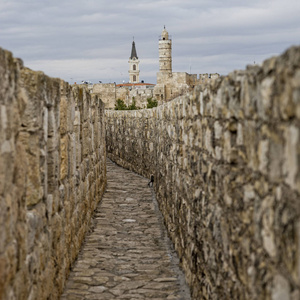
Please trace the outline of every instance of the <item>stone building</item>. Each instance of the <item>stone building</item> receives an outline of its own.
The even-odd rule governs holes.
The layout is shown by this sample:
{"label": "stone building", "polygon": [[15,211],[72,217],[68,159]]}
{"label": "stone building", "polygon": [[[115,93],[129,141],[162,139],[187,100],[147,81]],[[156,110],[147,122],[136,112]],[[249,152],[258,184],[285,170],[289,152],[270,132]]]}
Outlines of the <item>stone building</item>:
{"label": "stone building", "polygon": [[157,74],[157,84],[154,90],[154,97],[158,100],[163,101],[167,101],[175,98],[193,89],[195,85],[203,83],[207,80],[212,79],[219,77],[219,74],[200,74],[198,79],[196,74],[189,74],[185,72],[172,72],[172,41],[166,28],[164,26],[161,36],[159,40],[159,71]]}
{"label": "stone building", "polygon": [[132,42],[131,53],[128,63],[129,63],[129,82],[120,84],[112,83],[103,83],[95,84],[89,87],[90,92],[99,96],[104,103],[106,109],[114,109],[117,98],[124,101],[126,105],[130,105],[134,100],[138,107],[143,108],[147,107],[147,98],[154,98],[159,101],[159,103],[173,99],[190,91],[197,85],[202,84],[219,77],[218,73],[210,74],[198,74],[189,74],[185,72],[173,72],[172,67],[172,39],[165,27],[164,26],[159,42],[159,71],[157,74],[157,84],[155,84],[140,82],[139,73],[140,75],[139,65],[140,61],[138,58],[135,42]]}
{"label": "stone building", "polygon": [[128,83],[120,84],[116,85],[116,99],[120,99],[124,101],[126,105],[130,105],[134,100],[135,102],[137,107],[143,108],[147,107],[147,99],[149,98],[153,98],[153,93],[155,85],[155,84],[140,82],[142,83]]}
{"label": "stone building", "polygon": [[145,108],[147,105],[147,98],[153,98],[153,92],[155,84],[140,82],[139,75],[140,74],[139,65],[140,62],[138,58],[136,48],[134,40],[132,43],[131,54],[128,61],[129,65],[129,82],[120,84],[112,83],[102,83],[94,84],[89,90],[94,94],[98,95],[105,104],[106,109],[115,109],[116,100],[120,99],[124,101],[126,105],[130,105],[134,100],[137,107],[141,108]]}
{"label": "stone building", "polygon": [[126,105],[131,105],[134,99],[137,107],[141,108],[145,108],[147,105],[147,98],[153,98],[153,93],[155,84],[140,82],[142,83],[125,83],[121,84],[111,83],[102,83],[94,84],[90,90],[92,94],[98,95],[105,104],[105,109],[115,109],[116,100],[120,99],[123,100]]}

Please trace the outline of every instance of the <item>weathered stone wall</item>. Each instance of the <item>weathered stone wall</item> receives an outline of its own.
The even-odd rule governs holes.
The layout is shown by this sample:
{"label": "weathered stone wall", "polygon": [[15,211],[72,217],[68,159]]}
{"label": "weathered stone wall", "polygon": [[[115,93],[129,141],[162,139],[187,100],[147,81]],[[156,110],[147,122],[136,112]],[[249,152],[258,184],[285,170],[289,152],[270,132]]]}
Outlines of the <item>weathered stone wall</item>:
{"label": "weathered stone wall", "polygon": [[186,93],[191,90],[191,86],[193,88],[197,81],[197,74],[189,74],[185,72],[175,72],[171,73],[163,72],[157,72],[157,85],[155,86],[154,93],[156,99],[168,101]]}
{"label": "weathered stone wall", "polygon": [[210,74],[206,73],[204,74],[199,74],[199,78],[198,81],[200,84],[205,83],[208,81],[210,81],[212,79],[216,79],[220,77],[221,76],[217,73],[212,73]]}
{"label": "weathered stone wall", "polygon": [[128,88],[122,87],[115,87],[116,93],[115,99],[114,100],[114,104],[113,102],[114,106],[111,108],[113,109],[115,108],[116,100],[119,99],[123,100],[126,105],[130,104],[128,103],[129,95],[130,92]]}
{"label": "weathered stone wall", "polygon": [[147,98],[153,98],[153,89],[149,88],[144,88],[130,87],[132,88],[124,87],[119,87],[114,84],[105,84],[101,83],[92,85],[92,89],[91,92],[95,95],[99,97],[105,104],[105,109],[115,109],[116,100],[119,99],[123,100],[126,105],[131,105],[134,99],[137,107],[144,108],[147,106]]}
{"label": "weathered stone wall", "polygon": [[117,111],[106,112],[107,124],[107,144],[108,156],[118,163],[148,177],[153,173],[155,177],[154,189],[170,235],[180,256],[187,280],[191,287],[194,299],[253,299],[294,300],[300,298],[300,160],[300,47],[290,49],[280,57],[267,60],[262,65],[249,67],[244,71],[236,71],[227,76],[196,88],[192,95],[178,98],[155,109],[123,112]]}
{"label": "weathered stone wall", "polygon": [[135,88],[131,90],[130,90],[126,96],[125,98],[117,97],[117,99],[124,99],[126,105],[130,105],[135,101],[137,107],[142,108],[146,108],[147,106],[147,99],[149,98],[153,98],[153,88]]}
{"label": "weathered stone wall", "polygon": [[35,72],[22,67],[22,62],[14,59],[11,53],[0,49],[0,229],[0,300],[13,299],[58,299],[63,287],[71,265],[77,255],[89,224],[92,213],[101,197],[106,184],[105,155],[106,157],[105,141],[104,106],[96,97],[92,98],[85,89],[78,87],[71,88],[68,84],[58,79],[52,79],[40,72]]}
{"label": "weathered stone wall", "polygon": [[92,90],[91,92],[99,97],[105,104],[105,108],[108,109],[113,109],[115,108],[116,100],[116,84],[114,83],[101,83],[97,84],[93,84],[92,86]]}

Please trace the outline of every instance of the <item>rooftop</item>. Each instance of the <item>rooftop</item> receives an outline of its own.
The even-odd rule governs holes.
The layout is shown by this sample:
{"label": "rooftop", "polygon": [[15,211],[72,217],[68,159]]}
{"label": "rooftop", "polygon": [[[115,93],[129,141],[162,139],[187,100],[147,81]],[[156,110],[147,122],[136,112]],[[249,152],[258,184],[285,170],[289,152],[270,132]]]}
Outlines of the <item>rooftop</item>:
{"label": "rooftop", "polygon": [[115,85],[118,87],[129,86],[155,86],[155,84],[147,83],[121,83],[123,84],[119,84]]}

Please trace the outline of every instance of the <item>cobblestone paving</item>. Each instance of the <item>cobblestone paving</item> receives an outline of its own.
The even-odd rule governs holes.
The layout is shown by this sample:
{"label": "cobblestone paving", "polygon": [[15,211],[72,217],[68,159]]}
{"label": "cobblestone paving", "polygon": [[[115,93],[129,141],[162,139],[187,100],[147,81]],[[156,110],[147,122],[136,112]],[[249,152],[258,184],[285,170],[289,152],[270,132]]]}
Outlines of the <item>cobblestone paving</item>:
{"label": "cobblestone paving", "polygon": [[134,173],[119,167],[108,160],[107,165],[108,186],[102,201],[97,208],[93,222],[93,230],[87,235],[84,245],[71,273],[61,300],[97,299],[101,300],[126,299],[175,299],[190,300],[189,290],[184,281],[184,277],[178,266],[178,259],[172,248],[164,227],[161,216],[151,190],[147,185],[148,180]]}

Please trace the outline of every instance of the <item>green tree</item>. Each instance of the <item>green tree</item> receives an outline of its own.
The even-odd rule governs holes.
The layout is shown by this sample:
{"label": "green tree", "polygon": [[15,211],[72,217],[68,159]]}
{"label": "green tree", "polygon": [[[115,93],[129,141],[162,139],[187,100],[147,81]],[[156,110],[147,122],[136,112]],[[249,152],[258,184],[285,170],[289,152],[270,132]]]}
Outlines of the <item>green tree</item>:
{"label": "green tree", "polygon": [[123,100],[119,99],[117,99],[116,102],[115,106],[115,110],[127,110],[128,108],[124,102]]}
{"label": "green tree", "polygon": [[139,107],[137,107],[136,104],[135,97],[132,97],[132,102],[131,104],[127,106],[124,101],[125,100],[118,99],[116,100],[115,109],[116,110],[137,110],[141,108]]}
{"label": "green tree", "polygon": [[147,106],[147,108],[151,108],[156,107],[158,106],[158,102],[154,97],[154,100],[151,96],[151,98],[147,98],[147,103],[148,101]]}
{"label": "green tree", "polygon": [[136,102],[134,97],[133,96],[131,105],[128,106],[128,110],[136,110],[140,108],[136,107]]}

